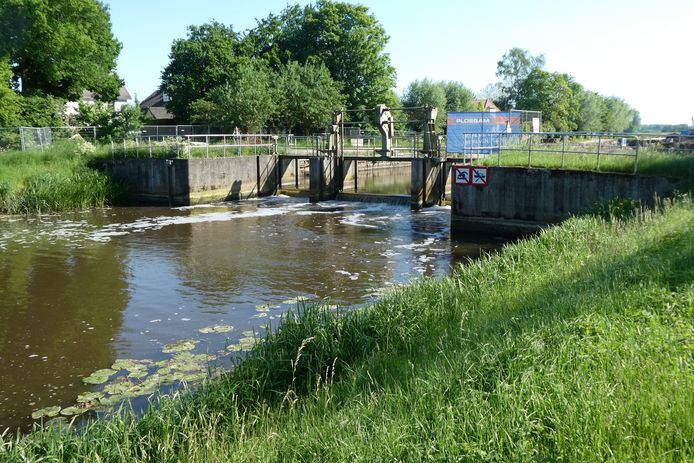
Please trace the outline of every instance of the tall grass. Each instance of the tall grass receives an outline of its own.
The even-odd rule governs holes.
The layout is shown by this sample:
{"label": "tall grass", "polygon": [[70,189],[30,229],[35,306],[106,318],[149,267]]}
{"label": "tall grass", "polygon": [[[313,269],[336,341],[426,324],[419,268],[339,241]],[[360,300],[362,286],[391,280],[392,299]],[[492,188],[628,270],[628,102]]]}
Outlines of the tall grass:
{"label": "tall grass", "polygon": [[11,214],[22,214],[48,212],[104,206],[115,200],[120,192],[120,188],[111,182],[107,176],[91,168],[90,164],[97,155],[92,153],[80,153],[81,144],[70,142],[62,142],[43,151],[25,152],[8,152],[0,153],[0,213]]}
{"label": "tall grass", "polygon": [[27,436],[0,437],[0,461],[147,461],[151,462],[264,461],[690,461],[694,458],[694,263],[694,202],[684,198],[658,212],[641,211],[628,219],[591,216],[572,219],[533,238],[507,246],[500,252],[455,270],[449,278],[423,280],[392,292],[369,309],[339,313],[312,306],[284,319],[278,332],[272,334],[229,374],[212,381],[193,394],[166,400],[138,420],[127,414],[83,428],[79,434],[65,429],[37,429]]}

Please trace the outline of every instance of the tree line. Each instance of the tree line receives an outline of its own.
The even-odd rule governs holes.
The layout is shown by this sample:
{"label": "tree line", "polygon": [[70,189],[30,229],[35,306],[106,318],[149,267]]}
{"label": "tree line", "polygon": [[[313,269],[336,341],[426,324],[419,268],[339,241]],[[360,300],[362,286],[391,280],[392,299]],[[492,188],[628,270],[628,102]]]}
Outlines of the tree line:
{"label": "tree line", "polygon": [[[541,111],[544,131],[599,131],[618,132],[639,130],[640,114],[620,98],[602,95],[584,88],[570,75],[544,70],[545,59],[518,48],[510,49],[497,64],[498,82],[488,85],[478,96],[461,82],[433,81],[426,78],[411,83],[401,96],[394,93],[396,73],[385,50],[389,38],[384,28],[367,7],[328,0],[321,0],[305,6],[289,5],[282,11],[257,21],[255,27],[241,32],[217,21],[188,28],[186,36],[173,42],[168,63],[162,73],[160,90],[169,97],[168,107],[179,123],[209,123],[229,130],[235,127],[249,133],[265,128],[304,134],[323,129],[336,108],[368,109],[382,103],[392,106],[435,106],[439,109],[437,125],[444,130],[446,111],[482,111],[478,98],[491,98],[502,110],[517,109]],[[93,91],[101,102],[113,101],[122,82],[115,71],[115,61],[122,47],[112,33],[108,8],[98,0],[3,0],[0,4],[0,126],[51,126],[64,124],[63,104],[66,100],[78,101],[85,89]],[[123,116],[102,108],[81,106],[80,115],[68,122],[113,126],[111,133],[119,135],[138,124],[139,113],[132,107]],[[365,111],[363,121],[374,117]],[[418,114],[410,113],[409,119],[418,119]],[[401,114],[397,122],[408,123]]]}

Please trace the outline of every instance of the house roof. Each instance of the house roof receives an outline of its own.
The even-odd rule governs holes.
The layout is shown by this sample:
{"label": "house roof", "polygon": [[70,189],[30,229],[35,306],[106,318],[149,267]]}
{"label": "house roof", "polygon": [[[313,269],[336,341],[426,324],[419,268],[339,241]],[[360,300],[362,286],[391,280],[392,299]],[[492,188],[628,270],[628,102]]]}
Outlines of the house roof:
{"label": "house roof", "polygon": [[[123,85],[119,89],[119,93],[114,102],[126,102],[133,98],[128,91]],[[83,90],[82,101],[95,101],[97,94],[94,92],[87,90]]]}
{"label": "house roof", "polygon": [[157,120],[174,119],[174,115],[167,110],[166,103],[164,96],[164,93],[159,90],[157,90],[151,94],[140,103],[140,107],[147,116]]}
{"label": "house roof", "polygon": [[483,111],[496,112],[500,111],[500,108],[490,99],[489,98],[485,99],[475,100],[475,104],[482,105]]}
{"label": "house roof", "polygon": [[170,120],[174,119],[174,115],[168,111],[165,107],[151,106],[145,110],[145,115],[153,119],[158,120]]}

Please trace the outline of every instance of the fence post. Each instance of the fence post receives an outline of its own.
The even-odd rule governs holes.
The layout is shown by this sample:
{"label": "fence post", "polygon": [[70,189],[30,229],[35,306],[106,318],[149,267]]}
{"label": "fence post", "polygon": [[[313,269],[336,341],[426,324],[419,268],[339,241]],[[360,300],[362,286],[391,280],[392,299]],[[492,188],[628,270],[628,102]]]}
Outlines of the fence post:
{"label": "fence post", "polygon": [[114,161],[115,157],[115,149],[113,140],[111,140],[111,148],[112,158]]}
{"label": "fence post", "polygon": [[529,137],[528,146],[528,166],[526,167],[530,168],[531,166],[531,158],[532,140],[532,133]]}
{"label": "fence post", "polygon": [[151,141],[151,137],[152,136],[148,137],[148,143],[149,153],[149,157],[152,158],[152,148]]}
{"label": "fence post", "polygon": [[209,135],[206,135],[206,139],[205,137],[206,143],[206,156],[204,157],[208,158],[209,156]]}
{"label": "fence post", "polygon": [[636,150],[633,169],[633,174],[636,174],[637,172],[638,160],[640,147],[640,143],[638,137],[636,137]]}
{"label": "fence post", "polygon": [[597,159],[596,164],[596,170],[599,171],[600,171],[600,159],[601,141],[601,136],[599,136],[598,139]]}
{"label": "fence post", "polygon": [[223,157],[226,157],[226,135],[224,135],[223,138]]}

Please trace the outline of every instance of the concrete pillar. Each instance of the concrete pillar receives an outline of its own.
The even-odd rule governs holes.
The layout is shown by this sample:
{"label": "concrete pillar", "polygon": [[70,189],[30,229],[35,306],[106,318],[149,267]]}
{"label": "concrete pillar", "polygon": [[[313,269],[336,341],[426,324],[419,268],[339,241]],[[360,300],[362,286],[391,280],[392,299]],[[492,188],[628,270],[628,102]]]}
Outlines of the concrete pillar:
{"label": "concrete pillar", "polygon": [[336,170],[335,160],[319,157],[312,157],[309,161],[309,198],[310,202],[317,202],[327,200],[335,199],[337,193],[335,176]]}
{"label": "concrete pillar", "polygon": [[422,208],[440,204],[444,195],[444,191],[447,178],[447,164],[436,159],[426,158],[416,158],[412,160],[411,175],[411,209],[416,210]]}

